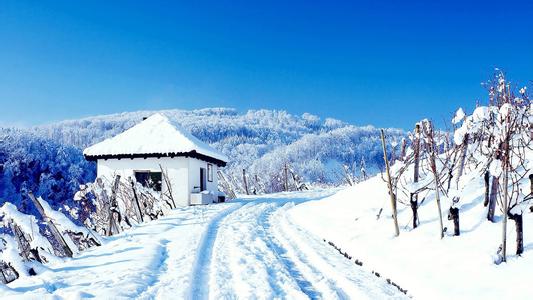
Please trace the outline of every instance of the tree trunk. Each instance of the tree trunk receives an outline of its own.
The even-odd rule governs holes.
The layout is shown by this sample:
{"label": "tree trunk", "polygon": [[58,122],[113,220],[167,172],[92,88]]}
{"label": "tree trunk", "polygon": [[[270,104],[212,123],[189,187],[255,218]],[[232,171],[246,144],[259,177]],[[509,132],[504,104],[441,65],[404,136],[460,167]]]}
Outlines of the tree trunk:
{"label": "tree trunk", "polygon": [[418,211],[417,213],[418,206],[417,195],[412,193],[411,192],[410,199],[410,205],[412,210],[413,216],[413,229],[417,228],[418,222]]}
{"label": "tree trunk", "polygon": [[490,188],[490,175],[489,171],[486,171],[484,175],[485,191],[484,203],[484,207],[488,207],[487,206],[489,202]]}
{"label": "tree trunk", "polygon": [[516,253],[517,255],[521,255],[524,251],[523,246],[523,217],[521,213],[519,214],[513,214],[509,213],[509,218],[513,220],[515,222],[516,234]]}
{"label": "tree trunk", "polygon": [[[529,175],[530,183],[530,195],[533,195],[533,174],[531,174]],[[531,212],[533,212],[533,206],[531,206],[530,209]]]}
{"label": "tree trunk", "polygon": [[399,229],[397,217],[396,200],[396,198],[393,192],[392,183],[390,172],[388,159],[386,149],[386,145],[385,140],[384,131],[385,130],[381,129],[381,137],[385,163],[388,182],[388,186],[390,197],[392,209],[394,225],[395,229],[395,236],[399,236]]}
{"label": "tree trunk", "polygon": [[533,174],[531,174],[529,175],[530,183],[530,194],[533,195]]}
{"label": "tree trunk", "polygon": [[494,176],[493,175],[492,180],[491,190],[490,192],[488,208],[487,219],[492,222],[494,222],[494,216],[497,198],[499,186],[499,178]]}
{"label": "tree trunk", "polygon": [[454,226],[454,235],[459,237],[460,233],[459,212],[459,208],[454,207],[450,207],[448,220],[453,220]]}

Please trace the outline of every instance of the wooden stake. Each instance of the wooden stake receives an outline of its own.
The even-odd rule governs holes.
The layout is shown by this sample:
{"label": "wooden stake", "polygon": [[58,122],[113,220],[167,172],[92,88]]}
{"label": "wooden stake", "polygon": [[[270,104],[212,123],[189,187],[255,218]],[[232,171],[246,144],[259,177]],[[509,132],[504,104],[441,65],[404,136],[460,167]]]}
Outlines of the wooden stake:
{"label": "wooden stake", "polygon": [[288,178],[288,170],[287,163],[285,163],[284,168],[284,172],[285,178],[284,176],[285,182],[285,191],[289,191]]}
{"label": "wooden stake", "polygon": [[72,257],[73,255],[73,251],[68,245],[60,231],[59,231],[54,223],[46,214],[43,207],[42,206],[31,191],[27,194],[41,215],[44,221],[48,224],[52,234],[57,241],[61,246],[64,252],[67,257]]}
{"label": "wooden stake", "polygon": [[130,176],[130,182],[133,192],[134,198],[136,205],[139,217],[141,222],[144,222],[143,217],[143,216],[140,204],[135,187],[135,183],[133,179]]}
{"label": "wooden stake", "polygon": [[509,154],[510,156],[509,149],[509,115],[507,118],[506,130],[505,134],[504,151],[503,163],[504,171],[503,186],[504,190],[503,201],[503,214],[502,243],[502,261],[506,263],[506,233],[508,213],[508,182],[509,160]]}
{"label": "wooden stake", "polygon": [[395,236],[399,236],[400,233],[397,218],[396,199],[393,192],[391,179],[389,165],[386,149],[386,144],[385,140],[384,131],[385,130],[381,129],[381,137],[385,162],[388,186],[390,197],[393,215],[393,218],[395,230]]}

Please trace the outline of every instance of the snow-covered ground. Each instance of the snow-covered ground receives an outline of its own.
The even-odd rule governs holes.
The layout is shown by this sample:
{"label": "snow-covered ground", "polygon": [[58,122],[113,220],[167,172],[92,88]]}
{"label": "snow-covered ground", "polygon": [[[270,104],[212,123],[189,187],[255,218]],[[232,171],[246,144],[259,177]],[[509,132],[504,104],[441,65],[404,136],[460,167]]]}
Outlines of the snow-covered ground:
{"label": "snow-covered ground", "polygon": [[[418,299],[533,299],[533,286],[530,281],[533,264],[533,229],[533,214],[524,212],[524,252],[520,258],[515,255],[515,226],[511,220],[508,224],[508,262],[498,265],[494,263],[496,253],[501,242],[502,227],[501,222],[501,211],[497,209],[496,224],[486,220],[487,208],[483,206],[483,179],[472,172],[464,179],[471,184],[466,188],[460,209],[461,236],[453,236],[453,223],[444,217],[444,226],[448,228],[445,238],[441,240],[436,201],[427,199],[419,209],[420,226],[411,230],[412,216],[411,209],[403,205],[399,206],[400,237],[394,237],[394,230],[386,184],[382,178],[378,176],[320,201],[304,203],[289,212],[296,228],[305,228],[315,235],[333,242],[351,255],[364,263],[363,268],[376,271],[408,290],[408,295]],[[378,221],[377,216],[382,207],[383,211]],[[448,207],[443,207],[446,213]]]}
{"label": "snow-covered ground", "polygon": [[[111,298],[162,299],[191,298],[197,299],[244,298],[332,299],[337,298],[375,299],[380,298],[407,298],[394,287],[386,283],[385,278],[379,278],[345,258],[318,236],[295,224],[288,212],[304,203],[330,196],[335,190],[295,193],[284,193],[260,197],[249,197],[228,203],[197,207],[190,207],[174,210],[170,215],[153,222],[147,223],[109,239],[103,246],[85,252],[62,263],[48,265],[49,269],[37,276],[21,278],[0,290],[1,299],[17,298],[46,299]],[[321,222],[315,215],[309,215],[309,221]]]}

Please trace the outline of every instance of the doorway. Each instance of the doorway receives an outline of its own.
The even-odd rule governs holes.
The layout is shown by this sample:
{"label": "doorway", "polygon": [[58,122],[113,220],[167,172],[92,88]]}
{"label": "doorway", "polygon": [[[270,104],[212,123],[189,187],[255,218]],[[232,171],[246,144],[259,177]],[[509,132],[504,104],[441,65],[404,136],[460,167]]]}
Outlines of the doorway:
{"label": "doorway", "polygon": [[206,169],[204,168],[200,168],[200,191],[202,191],[206,190]]}

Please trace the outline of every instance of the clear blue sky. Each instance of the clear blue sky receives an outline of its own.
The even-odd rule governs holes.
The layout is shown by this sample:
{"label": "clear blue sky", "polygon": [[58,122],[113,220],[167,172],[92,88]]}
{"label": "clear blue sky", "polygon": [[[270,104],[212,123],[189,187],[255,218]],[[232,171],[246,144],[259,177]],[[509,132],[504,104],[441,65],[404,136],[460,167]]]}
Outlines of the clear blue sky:
{"label": "clear blue sky", "polygon": [[288,2],[284,1],[216,1],[210,2],[190,1],[186,3],[147,1],[35,1],[0,1],[0,124],[31,125],[91,115],[146,109],[221,107],[234,107],[240,110],[264,108],[286,110],[294,114],[309,112],[325,117],[333,117],[356,124],[410,128],[419,118],[428,117],[438,120],[448,116],[459,106],[472,109],[476,99],[484,99],[486,93],[479,83],[488,78],[496,66],[504,69],[515,83],[528,84],[533,77],[533,1],[478,1],[466,3],[445,1],[393,2],[388,3],[315,1]]}

